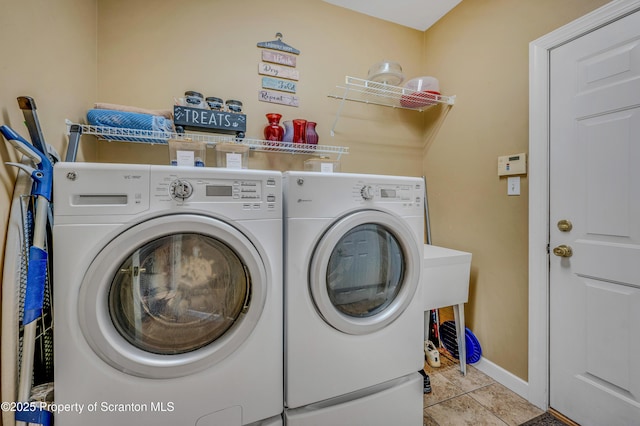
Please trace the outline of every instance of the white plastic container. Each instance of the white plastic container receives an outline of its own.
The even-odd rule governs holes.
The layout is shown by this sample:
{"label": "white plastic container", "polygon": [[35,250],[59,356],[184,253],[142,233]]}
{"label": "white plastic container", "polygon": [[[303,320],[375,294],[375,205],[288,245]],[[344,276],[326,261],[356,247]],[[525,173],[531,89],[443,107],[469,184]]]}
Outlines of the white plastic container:
{"label": "white plastic container", "polygon": [[176,166],[189,166],[204,167],[206,159],[206,146],[203,142],[184,139],[186,140],[169,139],[168,143],[170,156],[170,164]]}
{"label": "white plastic container", "polygon": [[405,88],[415,92],[429,91],[434,92],[439,92],[439,81],[434,77],[426,76],[419,77],[413,78],[407,81],[404,86]]}
{"label": "white plastic container", "polygon": [[371,66],[368,72],[367,80],[384,84],[395,86],[401,84],[404,79],[404,75],[402,72],[402,68],[399,63],[385,60]]}
{"label": "white plastic container", "polygon": [[333,160],[328,157],[324,157],[320,156],[322,157],[309,159],[304,162],[304,171],[310,171],[326,173],[340,172],[340,160]]}
{"label": "white plastic container", "polygon": [[249,146],[235,143],[222,143],[215,146],[216,154],[216,163],[217,167],[220,167],[234,169],[248,169],[248,162]]}

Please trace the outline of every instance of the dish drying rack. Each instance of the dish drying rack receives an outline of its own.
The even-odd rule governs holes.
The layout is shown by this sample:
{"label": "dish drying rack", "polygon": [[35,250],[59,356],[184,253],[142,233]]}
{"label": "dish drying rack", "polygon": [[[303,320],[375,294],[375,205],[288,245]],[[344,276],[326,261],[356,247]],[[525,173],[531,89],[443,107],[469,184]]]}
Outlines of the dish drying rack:
{"label": "dish drying rack", "polygon": [[322,155],[336,155],[339,160],[341,155],[350,153],[348,147],[283,142],[244,138],[239,138],[235,136],[193,133],[182,133],[142,130],[80,124],[66,120],[67,132],[69,143],[65,161],[72,162],[76,160],[78,146],[82,135],[92,135],[101,140],[109,141],[132,142],[167,145],[169,139],[190,140],[204,142],[208,148],[212,148],[221,143],[235,143],[247,146],[254,151],[276,153]]}
{"label": "dish drying rack", "polygon": [[455,103],[456,96],[449,96],[430,94],[428,99],[429,105],[425,105],[413,107],[409,106],[405,106],[400,103],[402,98],[416,94],[416,90],[386,84],[349,76],[346,76],[344,85],[339,85],[335,88],[343,92],[340,94],[329,94],[328,97],[341,100],[334,122],[331,129],[331,136],[335,136],[334,131],[346,100],[350,101],[404,109],[416,110],[421,112],[437,104],[443,104],[451,106]]}

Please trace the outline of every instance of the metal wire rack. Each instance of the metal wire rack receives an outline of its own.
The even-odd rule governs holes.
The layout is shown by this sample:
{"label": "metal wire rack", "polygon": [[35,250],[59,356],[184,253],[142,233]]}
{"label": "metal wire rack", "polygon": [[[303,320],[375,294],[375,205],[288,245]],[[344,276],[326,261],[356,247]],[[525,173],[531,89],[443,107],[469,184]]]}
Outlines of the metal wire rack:
{"label": "metal wire rack", "polygon": [[[212,148],[221,143],[235,143],[247,146],[254,151],[296,154],[327,155],[335,154],[339,160],[341,155],[350,153],[348,147],[280,142],[238,137],[231,135],[222,135],[195,133],[176,133],[157,131],[151,131],[79,124],[66,120],[67,133],[70,137],[70,144],[77,144],[80,135],[92,135],[102,140],[111,141],[136,142],[151,144],[168,144],[168,139],[191,140],[207,143],[207,147]],[[67,159],[68,162],[76,159]]]}
{"label": "metal wire rack", "polygon": [[397,108],[423,111],[437,104],[445,104],[450,106],[454,104],[456,97],[437,94],[416,93],[414,90],[402,87],[390,85],[349,76],[345,77],[345,85],[340,85],[336,86],[337,92],[327,95],[331,98],[342,100],[331,130],[332,137],[334,135],[334,131],[345,101],[351,101]]}

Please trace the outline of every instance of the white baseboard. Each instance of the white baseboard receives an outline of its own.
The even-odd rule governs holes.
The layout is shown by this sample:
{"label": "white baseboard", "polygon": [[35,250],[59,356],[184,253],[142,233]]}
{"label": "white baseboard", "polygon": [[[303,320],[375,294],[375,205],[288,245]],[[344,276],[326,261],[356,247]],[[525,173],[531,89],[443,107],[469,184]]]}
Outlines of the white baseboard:
{"label": "white baseboard", "polygon": [[473,366],[496,381],[527,400],[529,399],[529,384],[525,381],[492,362],[483,357],[476,363]]}

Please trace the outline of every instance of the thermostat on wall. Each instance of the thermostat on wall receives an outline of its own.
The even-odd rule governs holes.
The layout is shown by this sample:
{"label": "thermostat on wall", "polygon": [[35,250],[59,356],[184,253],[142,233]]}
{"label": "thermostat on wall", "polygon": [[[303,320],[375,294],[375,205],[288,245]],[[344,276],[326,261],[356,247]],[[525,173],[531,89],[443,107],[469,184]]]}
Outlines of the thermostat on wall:
{"label": "thermostat on wall", "polygon": [[516,154],[498,157],[498,176],[513,175],[517,175],[526,174],[526,153],[519,153],[521,154]]}

